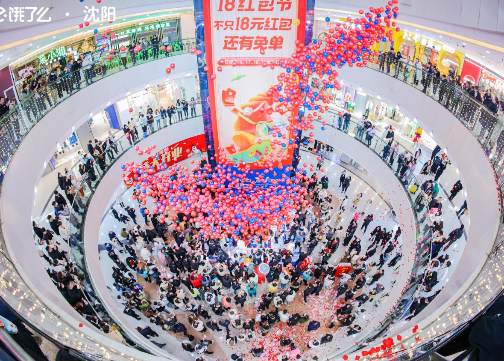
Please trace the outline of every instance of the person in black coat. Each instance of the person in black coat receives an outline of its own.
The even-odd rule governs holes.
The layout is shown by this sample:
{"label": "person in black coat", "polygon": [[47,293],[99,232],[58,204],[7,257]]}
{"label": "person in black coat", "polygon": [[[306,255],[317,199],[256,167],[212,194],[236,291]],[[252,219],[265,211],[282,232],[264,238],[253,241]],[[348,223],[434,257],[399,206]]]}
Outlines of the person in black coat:
{"label": "person in black coat", "polygon": [[214,331],[218,331],[219,332],[223,330],[219,327],[219,326],[216,320],[214,318],[206,323],[206,326],[210,329]]}
{"label": "person in black coat", "polygon": [[[135,209],[128,206],[125,209],[128,214],[131,218],[135,224],[137,224],[136,220],[136,216]],[[156,235],[157,237],[157,234]]]}
{"label": "person in black coat", "polygon": [[462,184],[460,180],[458,180],[453,186],[451,190],[451,193],[449,199],[451,200],[455,199],[454,198],[463,188]]}
{"label": "person in black coat", "polygon": [[120,223],[121,221],[121,220],[117,211],[117,209],[116,211],[113,207],[111,210],[111,211],[115,219],[116,218]]}
{"label": "person in black coat", "polygon": [[39,239],[42,239],[43,237],[43,228],[39,228],[35,221],[32,222],[33,228],[33,230],[35,234],[36,234]]}
{"label": "person in black coat", "polygon": [[65,206],[67,205],[67,200],[56,190],[54,191],[55,201],[59,204]]}
{"label": "person in black coat", "polygon": [[158,337],[159,335],[148,326],[142,327],[139,326],[135,329],[146,338],[153,337]]}
{"label": "person in black coat", "polygon": [[59,236],[60,235],[59,230],[59,224],[58,220],[53,217],[52,215],[48,215],[47,219],[50,226],[54,233]]}
{"label": "person in black coat", "polygon": [[[0,301],[0,315],[15,325],[18,331],[9,335],[14,341],[20,347],[35,361],[47,361],[48,359],[41,350],[38,345],[32,334],[25,326],[22,322],[10,309],[7,305]],[[8,360],[8,358],[4,357],[0,354],[0,359],[4,360]],[[4,326],[4,322],[0,320],[0,325]]]}
{"label": "person in black coat", "polygon": [[291,315],[287,323],[287,325],[292,327],[293,326],[297,325],[299,321],[300,317],[299,313],[296,313]]}
{"label": "person in black coat", "polygon": [[321,339],[320,343],[321,345],[327,343],[331,342],[333,339],[333,335],[328,333],[329,334],[325,334]]}

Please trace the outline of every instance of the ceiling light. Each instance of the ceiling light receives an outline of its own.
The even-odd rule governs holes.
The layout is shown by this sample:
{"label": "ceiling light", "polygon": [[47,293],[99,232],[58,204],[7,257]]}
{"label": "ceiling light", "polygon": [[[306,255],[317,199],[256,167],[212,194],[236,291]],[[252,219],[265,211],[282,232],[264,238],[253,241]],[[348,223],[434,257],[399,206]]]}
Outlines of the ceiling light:
{"label": "ceiling light", "polygon": [[69,16],[70,15],[69,12],[65,12],[67,13],[64,15]]}
{"label": "ceiling light", "polygon": [[489,54],[491,53],[487,50],[486,53]]}
{"label": "ceiling light", "polygon": [[51,37],[54,39],[57,37],[55,36]]}
{"label": "ceiling light", "polygon": [[441,34],[440,36],[439,34],[439,38],[442,38]]}
{"label": "ceiling light", "polygon": [[30,47],[34,44],[30,44],[28,46]]}
{"label": "ceiling light", "polygon": [[0,54],[0,58],[1,57],[5,54]]}
{"label": "ceiling light", "polygon": [[466,43],[462,43],[463,46],[466,46]]}

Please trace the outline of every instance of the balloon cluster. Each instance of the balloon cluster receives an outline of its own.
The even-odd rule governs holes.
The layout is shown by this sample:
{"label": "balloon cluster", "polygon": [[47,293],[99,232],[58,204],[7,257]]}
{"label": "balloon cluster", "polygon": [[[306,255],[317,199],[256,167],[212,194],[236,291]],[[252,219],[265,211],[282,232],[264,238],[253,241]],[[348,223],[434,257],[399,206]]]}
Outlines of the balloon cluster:
{"label": "balloon cluster", "polygon": [[[175,221],[179,215],[191,223],[197,222],[202,236],[213,239],[220,239],[224,235],[229,238],[247,240],[256,235],[261,235],[272,227],[291,222],[295,212],[310,203],[306,198],[308,194],[305,188],[299,182],[309,182],[305,171],[294,172],[291,167],[285,170],[290,174],[284,173],[276,178],[269,178],[261,173],[249,170],[242,172],[234,170],[229,165],[221,164],[212,169],[210,165],[202,165],[198,161],[198,166],[191,170],[181,165],[167,166],[163,162],[158,166],[146,166],[142,164],[128,163],[122,166],[123,170],[133,173],[133,180],[124,175],[127,181],[132,181],[134,189],[134,199],[139,199],[144,206],[151,197],[155,206],[153,213],[160,214],[159,221],[163,223],[169,218]],[[136,149],[139,155],[152,153],[156,146],[151,146],[144,150]],[[157,153],[156,158],[161,160],[161,155]],[[246,177],[253,173],[255,178]]]}
{"label": "balloon cluster", "polygon": [[[298,41],[296,52],[281,65],[286,70],[278,76],[278,83],[269,90],[267,94],[272,94],[275,90],[280,93],[274,100],[279,103],[274,110],[279,111],[283,106],[292,111],[300,107],[305,110],[301,117],[290,117],[291,125],[295,132],[314,128],[313,120],[322,120],[322,114],[328,110],[328,105],[319,104],[329,104],[333,98],[327,91],[333,88],[341,91],[341,84],[336,80],[338,73],[335,69],[343,67],[344,65],[362,67],[366,65],[369,60],[379,54],[370,50],[375,43],[392,41],[393,30],[386,30],[384,24],[389,27],[396,25],[394,20],[398,15],[397,0],[391,0],[385,8],[370,8],[369,12],[359,11],[362,17],[354,19],[351,25],[352,18],[348,17],[345,24],[337,22],[330,27],[327,36],[322,40],[315,40],[306,46]],[[310,76],[317,75],[320,80],[313,80],[313,87],[309,85]],[[331,20],[328,16],[325,20],[329,23]]]}
{"label": "balloon cluster", "polygon": [[[249,239],[255,235],[267,234],[270,228],[291,222],[296,210],[309,205],[306,188],[301,185],[311,181],[307,176],[308,164],[304,163],[304,168],[298,170],[288,167],[282,171],[272,168],[289,155],[287,150],[299,147],[292,139],[286,139],[290,132],[297,136],[301,131],[314,129],[314,120],[320,120],[324,130],[323,114],[333,98],[327,91],[333,88],[341,90],[336,69],[345,65],[363,67],[377,54],[371,50],[374,44],[392,39],[393,31],[385,28],[395,26],[395,19],[398,15],[397,0],[391,0],[385,8],[370,8],[368,12],[360,11],[362,17],[355,19],[347,18],[348,23],[335,23],[329,28],[328,35],[321,41],[315,40],[306,46],[298,41],[295,53],[281,65],[285,71],[278,75],[278,83],[270,88],[263,96],[268,106],[263,106],[262,112],[292,112],[284,129],[274,126],[264,131],[272,136],[265,148],[266,156],[253,166],[262,166],[262,171],[250,170],[250,163],[236,172],[237,159],[233,162],[227,158],[224,149],[217,149],[220,164],[213,168],[209,165],[199,166],[191,170],[181,165],[169,166],[164,163],[157,167],[131,163],[123,165],[123,170],[133,174],[133,179],[125,179],[133,183],[135,195],[144,205],[150,197],[155,205],[154,213],[158,213],[161,223],[168,218],[175,220],[180,216],[191,223],[197,222],[204,237],[218,239],[225,235],[236,240]],[[138,154],[150,154],[155,146],[142,151],[137,148]],[[312,75],[317,75],[320,80],[309,81]],[[202,54],[199,50],[191,49],[191,53]],[[314,133],[310,131],[309,136],[312,142]],[[214,80],[217,74],[213,73],[209,77]],[[309,169],[313,172],[314,165],[310,164]]]}

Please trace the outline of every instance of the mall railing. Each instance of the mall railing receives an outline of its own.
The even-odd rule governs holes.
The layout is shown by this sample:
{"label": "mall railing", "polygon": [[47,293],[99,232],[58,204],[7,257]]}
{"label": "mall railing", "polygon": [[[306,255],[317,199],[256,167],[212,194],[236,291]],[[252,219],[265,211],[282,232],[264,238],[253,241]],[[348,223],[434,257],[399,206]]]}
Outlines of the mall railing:
{"label": "mall railing", "polygon": [[[372,333],[377,336],[385,331],[389,332],[392,325],[409,316],[409,312],[408,308],[415,298],[417,291],[421,290],[423,282],[422,276],[427,266],[431,262],[430,235],[425,223],[428,208],[428,199],[421,189],[423,183],[428,177],[420,174],[421,166],[417,166],[414,173],[407,177],[401,175],[397,160],[400,153],[407,157],[415,157],[412,153],[396,141],[391,141],[390,146],[397,143],[397,149],[395,154],[394,161],[390,162],[391,156],[390,150],[384,157],[384,150],[389,142],[377,135],[368,140],[366,136],[366,132],[363,122],[361,125],[354,117],[346,124],[342,117],[337,113],[329,111],[324,118],[326,126],[330,126],[343,132],[363,143],[381,159],[394,173],[403,186],[410,202],[417,226],[416,240],[417,242],[417,250],[415,256],[414,265],[411,271],[412,277],[408,286],[403,293],[400,299],[386,318],[382,321],[380,325],[375,327]],[[417,191],[414,193],[410,191],[412,185],[417,185]],[[368,342],[372,342],[373,336],[367,338]],[[355,346],[354,349],[356,349],[363,346]],[[441,185],[438,189],[442,190]],[[459,242],[464,240],[460,238]],[[321,154],[325,155],[323,151]],[[444,191],[447,198],[446,191]]]}
{"label": "mall railing", "polygon": [[[98,161],[90,155],[85,162],[91,162],[94,178],[87,173],[82,177],[77,177],[79,183],[76,187],[74,201],[65,208],[71,235],[67,243],[68,247],[67,255],[78,268],[78,276],[83,285],[82,291],[89,300],[97,317],[115,328],[130,344],[134,343],[127,328],[121,328],[114,320],[110,306],[102,302],[91,278],[87,265],[83,238],[87,208],[99,183],[110,167],[116,162],[118,158],[146,137],[169,126],[201,115],[201,108],[200,99],[198,99],[194,108],[189,107],[186,118],[185,113],[182,114],[182,120],[179,120],[178,115],[174,114],[170,120],[168,116],[164,119],[160,119],[159,126],[156,121],[150,125],[146,124],[142,127],[141,125],[136,126],[131,129],[132,136],[123,135],[114,141],[112,145],[108,147],[104,155],[104,167],[100,167]],[[142,349],[142,347],[136,345],[137,348]],[[41,217],[47,217],[46,213]],[[77,176],[78,172],[73,172]],[[59,187],[55,188],[60,191]]]}
{"label": "mall railing", "polygon": [[[496,299],[502,295],[504,288],[504,279],[502,265],[504,265],[504,236],[499,235],[480,272],[469,288],[441,315],[427,327],[413,332],[405,331],[401,341],[394,340],[396,344],[387,355],[377,359],[409,360],[423,358],[432,354],[442,345],[465,329],[473,319],[485,311]],[[444,106],[466,126],[481,144],[482,148],[489,157],[500,180],[502,176],[502,165],[504,158],[504,147],[494,140],[499,137],[503,128],[503,123],[502,119],[493,115],[486,108],[460,89],[451,88],[454,95],[439,101],[439,93],[434,94],[434,99]],[[417,85],[412,76],[405,78],[401,72],[404,68],[398,71],[398,78],[422,92],[425,84],[427,84],[426,92],[430,92],[433,82],[422,84],[419,76]],[[368,64],[369,68],[379,71],[379,64]],[[432,75],[422,70],[422,76],[428,79]],[[390,76],[395,77],[395,69],[392,65]],[[368,346],[374,346],[371,340]],[[363,356],[362,360],[369,360]],[[374,360],[378,355],[373,355]]]}
{"label": "mall railing", "polygon": [[81,68],[73,72],[66,72],[53,81],[49,80],[49,74],[38,74],[42,77],[38,81],[41,85],[20,94],[21,99],[18,104],[11,104],[9,112],[0,117],[0,169],[5,171],[12,156],[23,138],[38,121],[49,111],[57,105],[81,89],[90,85],[96,81],[119,72],[128,67],[136,66],[167,57],[190,53],[191,49],[195,48],[196,42],[194,38],[190,38],[171,43],[171,52],[161,51],[160,47],[149,47],[136,53],[132,51],[128,52],[124,64],[120,53],[112,54],[110,60],[103,56],[99,61],[95,62],[86,69]]}
{"label": "mall railing", "polygon": [[[8,163],[24,136],[43,116],[47,111],[72,94],[75,90],[65,93],[61,98],[57,88],[65,85],[53,84],[28,96],[18,104],[12,107],[9,113],[4,115],[0,121],[0,132],[3,136],[0,140],[0,159],[6,168]],[[453,89],[454,95],[449,97],[446,106],[444,99],[439,102],[448,108],[473,133],[489,156],[500,178],[501,172],[501,165],[504,158],[504,147],[491,144],[499,137],[502,126],[502,121],[494,116],[482,105],[478,103],[460,90]],[[491,284],[502,290],[503,282],[492,271],[502,263],[503,252],[499,242],[494,248],[477,280],[473,283],[473,287],[458,301],[468,303],[468,295],[479,294],[478,298],[472,299],[474,309],[469,312],[466,322],[476,315],[476,310],[483,310],[484,306],[495,298],[496,293],[488,290],[492,289]],[[419,339],[432,338],[455,330],[465,316],[452,309],[459,303],[451,307],[452,311],[444,313],[442,317],[438,318],[437,322],[444,321],[437,326],[444,326],[439,330],[419,330],[415,337]],[[9,275],[16,285],[24,288],[24,294],[30,296],[32,306],[44,307],[37,298],[22,281],[19,275],[6,256],[4,251],[0,260],[0,270],[4,270],[1,275]],[[94,70],[87,74],[87,79],[94,81],[120,71],[122,62],[117,53],[114,57],[115,62],[107,62],[107,73],[102,68]],[[86,74],[79,71],[69,76],[76,88],[89,85],[86,81]],[[194,39],[182,40],[183,46],[178,54],[187,53],[196,44]],[[89,346],[84,344],[88,352],[102,355],[104,348],[98,348],[93,340]],[[133,59],[130,54],[126,64],[138,65],[158,59],[153,56],[145,60],[137,58],[137,63],[133,64]],[[410,350],[418,350],[418,342],[405,337],[401,344],[407,349],[408,343],[412,342],[414,346],[408,346]],[[424,88],[415,83],[412,76],[405,81],[420,90]],[[1,294],[9,304],[9,294],[4,287]],[[371,69],[378,70],[378,64],[368,64]],[[66,333],[59,333],[68,335],[69,326],[64,326]],[[56,314],[52,314],[49,318],[60,319]],[[52,330],[59,330],[60,321],[58,327],[52,328],[50,334],[54,334]],[[428,83],[426,91],[432,87],[432,82]],[[34,314],[27,307],[26,314]],[[422,70],[428,80],[430,75]],[[45,312],[51,314],[50,310],[43,308]],[[485,279],[488,275],[492,275],[490,280]],[[449,321],[452,327],[446,327]],[[44,326],[35,328],[44,330]],[[70,79],[66,78],[67,86]],[[397,74],[402,74],[400,69]],[[89,341],[92,338],[86,336]]]}
{"label": "mall railing", "polygon": [[[421,224],[420,215],[424,216],[427,209],[427,200],[422,197],[418,199],[421,192],[420,187],[423,180],[416,174],[412,174],[406,178],[401,176],[398,171],[390,163],[390,154],[384,159],[382,150],[388,143],[378,136],[373,137],[368,143],[362,131],[363,136],[360,135],[358,122],[353,119],[346,126],[337,113],[328,113],[324,119],[327,125],[339,129],[367,145],[369,142],[369,148],[387,164],[395,174],[404,187],[413,210],[417,224]],[[417,227],[417,244],[419,244],[415,257],[414,266],[411,272],[417,276],[412,278],[408,287],[392,311],[379,327],[375,327],[373,333],[377,335],[383,332],[393,321],[397,322],[407,316],[407,308],[416,291],[422,286],[421,276],[426,266],[430,261],[430,249],[425,247],[429,243],[424,238],[422,227]],[[102,171],[95,162],[94,167],[97,174],[96,180],[88,184],[86,195],[79,203],[78,209],[85,210],[94,192],[101,179],[115,160],[109,158],[109,162]],[[145,133],[141,126],[136,126],[137,134],[133,143],[124,135],[115,141],[118,151],[113,153],[115,159],[143,139],[142,133],[152,134],[148,126]],[[80,266],[85,274],[87,274],[82,244],[71,244],[70,247],[76,258],[83,262]],[[398,146],[394,164],[399,154],[403,153],[406,156],[415,156],[397,142]],[[75,222],[75,226],[72,231],[82,236],[84,228],[83,222]],[[412,184],[418,185],[418,190],[415,195],[408,190]],[[167,124],[163,122],[160,128],[153,124],[154,132],[164,128]],[[81,218],[79,214],[74,211],[73,207],[68,207],[75,218]],[[197,114],[202,114],[198,104]],[[102,305],[107,309],[109,305]]]}
{"label": "mall railing", "polygon": [[[368,62],[367,67],[395,78],[423,92],[442,105],[464,124],[479,142],[485,153],[489,158],[494,168],[501,191],[504,195],[504,115],[498,104],[495,104],[495,112],[473,97],[469,93],[456,83],[438,78],[421,67],[417,68],[412,62],[394,61],[388,65],[387,60],[381,63],[381,55]],[[480,93],[483,100],[485,95]]]}
{"label": "mall railing", "polygon": [[[98,340],[81,332],[75,325],[70,325],[63,321],[57,313],[43,304],[35,293],[25,284],[8,255],[2,233],[0,231],[0,270],[2,287],[0,291],[0,297],[15,310],[17,315],[33,328],[54,340],[61,342],[62,346],[72,350],[89,360],[101,359],[132,360],[131,356],[110,348]],[[17,104],[11,107],[10,111],[0,118],[0,163],[2,163],[2,178],[10,160],[24,137],[29,131],[48,111],[80,89],[89,85],[85,81],[85,76],[79,71],[69,75],[66,81],[74,79],[74,90],[60,97],[57,90],[59,84],[51,83],[42,91],[31,94]],[[93,82],[121,71],[123,67],[113,64],[122,64],[122,59],[115,62],[107,63],[107,72],[91,74]],[[170,56],[189,53],[191,49],[195,47],[195,39],[180,40],[180,45]],[[151,56],[144,60],[138,58],[135,64],[130,54],[127,60],[127,65],[134,66],[157,60],[153,50]],[[81,269],[84,269],[81,261],[77,262]],[[121,55],[115,54],[116,60]],[[38,111],[33,110],[36,105]],[[160,52],[159,58],[163,57]]]}

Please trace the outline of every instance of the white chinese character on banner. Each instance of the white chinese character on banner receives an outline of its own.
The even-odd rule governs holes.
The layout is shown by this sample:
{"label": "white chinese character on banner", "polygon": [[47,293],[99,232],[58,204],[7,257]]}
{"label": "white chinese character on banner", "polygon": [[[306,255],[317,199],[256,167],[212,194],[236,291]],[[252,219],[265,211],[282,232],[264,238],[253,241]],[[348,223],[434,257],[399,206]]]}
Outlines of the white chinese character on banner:
{"label": "white chinese character on banner", "polygon": [[50,22],[52,18],[50,17],[47,19],[45,19],[43,18],[46,13],[48,12],[49,8],[47,7],[43,7],[37,10],[37,12],[38,18],[37,16],[37,21],[38,23],[43,22]]}
{"label": "white chinese character on banner", "polygon": [[116,17],[116,8],[114,7],[102,7],[101,12],[102,20],[115,21]]}
{"label": "white chinese character on banner", "polygon": [[25,8],[23,7],[9,7],[9,15],[8,13],[9,22],[24,22],[24,18],[25,14],[24,15]]}
{"label": "white chinese character on banner", "polygon": [[96,6],[92,6],[90,9],[88,6],[85,6],[85,8],[83,11],[85,14],[84,22],[95,22],[100,20],[98,17],[99,11],[100,10],[94,7]]}

